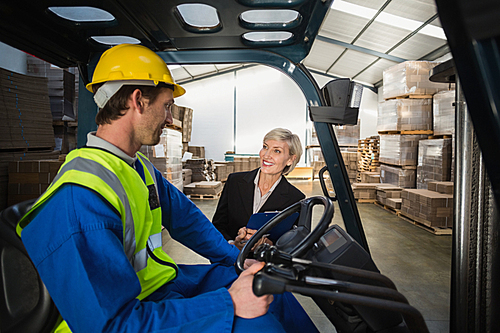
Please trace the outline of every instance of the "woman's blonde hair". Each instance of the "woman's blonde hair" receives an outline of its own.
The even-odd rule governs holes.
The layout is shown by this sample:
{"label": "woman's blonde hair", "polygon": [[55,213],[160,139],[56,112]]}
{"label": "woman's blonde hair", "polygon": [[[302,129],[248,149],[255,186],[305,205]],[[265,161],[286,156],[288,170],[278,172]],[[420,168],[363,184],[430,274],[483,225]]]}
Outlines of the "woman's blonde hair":
{"label": "woman's blonde hair", "polygon": [[280,128],[275,128],[269,132],[265,135],[263,141],[264,143],[269,140],[274,140],[279,141],[286,142],[289,148],[289,153],[291,156],[295,155],[296,157],[290,166],[285,166],[282,172],[283,176],[289,174],[295,167],[299,161],[303,152],[301,143],[299,138],[297,135],[286,129]]}

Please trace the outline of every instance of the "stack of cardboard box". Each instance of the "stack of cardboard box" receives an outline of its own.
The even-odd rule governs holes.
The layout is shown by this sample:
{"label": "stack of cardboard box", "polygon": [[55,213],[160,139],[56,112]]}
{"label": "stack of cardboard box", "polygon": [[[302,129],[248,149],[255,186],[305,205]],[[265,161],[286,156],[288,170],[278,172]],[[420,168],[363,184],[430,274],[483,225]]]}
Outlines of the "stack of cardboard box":
{"label": "stack of cardboard box", "polygon": [[260,157],[258,156],[234,156],[234,172],[242,172],[254,170],[260,167]]}
{"label": "stack of cardboard box", "polygon": [[354,197],[354,198],[358,200],[358,202],[375,202],[376,198],[376,191],[377,183],[354,183],[352,184],[351,185],[353,191]]}
{"label": "stack of cardboard box", "polygon": [[401,214],[417,222],[425,225],[429,227],[452,227],[453,217],[453,194],[445,194],[433,191],[422,189],[405,189],[401,191],[402,203]]}
{"label": "stack of cardboard box", "polygon": [[214,170],[214,164],[213,160],[208,160],[204,158],[200,158],[196,159],[188,159],[183,167],[186,169],[191,169],[192,173],[191,177],[193,182],[208,181],[215,181],[216,177]]}
{"label": "stack of cardboard box", "polygon": [[419,141],[419,151],[416,182],[418,189],[428,189],[428,182],[433,181],[449,181],[451,174],[451,143],[452,139],[429,139]]}
{"label": "stack of cardboard box", "polygon": [[193,115],[193,109],[183,106],[179,106],[174,104],[171,108],[172,116],[174,119],[178,119],[181,123],[182,131],[182,138],[183,148],[182,153],[187,152],[188,150],[189,143],[191,140],[192,129]]}
{"label": "stack of cardboard box", "polygon": [[142,146],[140,150],[153,164],[162,174],[164,177],[180,190],[182,191],[184,182],[183,180],[182,167],[182,134],[176,130],[165,128],[160,137],[160,143],[155,146]]}
{"label": "stack of cardboard box", "polygon": [[451,181],[433,181],[428,183],[428,190],[438,192],[444,194],[453,194],[454,192],[454,183]]}
{"label": "stack of cardboard box", "polygon": [[380,173],[378,172],[362,171],[364,172],[360,172],[360,183],[380,183]]}
{"label": "stack of cardboard box", "polygon": [[215,199],[219,198],[223,188],[222,182],[218,181],[199,181],[201,182],[196,182],[189,184],[184,187],[184,193],[189,196],[193,199]]}
{"label": "stack of cardboard box", "polygon": [[30,199],[35,199],[44,193],[53,180],[64,161],[56,159],[57,160],[42,160],[9,162],[8,170],[9,174],[8,193],[8,206]]}
{"label": "stack of cardboard box", "polygon": [[388,184],[380,184],[382,185],[377,185],[376,190],[376,200],[381,204],[387,206],[396,210],[400,210],[402,201],[401,194],[402,188]]}
{"label": "stack of cardboard box", "polygon": [[203,146],[188,146],[188,152],[193,153],[192,158],[205,158],[205,147]]}
{"label": "stack of cardboard box", "polygon": [[345,149],[341,149],[341,153],[346,169],[350,183],[352,183],[356,181],[358,165],[358,153],[355,148],[351,149],[355,151],[351,151],[350,152],[351,148]]}
{"label": "stack of cardboard box", "polygon": [[216,177],[217,182],[218,181],[225,182],[230,174],[234,172],[234,162],[215,162],[214,165]]}

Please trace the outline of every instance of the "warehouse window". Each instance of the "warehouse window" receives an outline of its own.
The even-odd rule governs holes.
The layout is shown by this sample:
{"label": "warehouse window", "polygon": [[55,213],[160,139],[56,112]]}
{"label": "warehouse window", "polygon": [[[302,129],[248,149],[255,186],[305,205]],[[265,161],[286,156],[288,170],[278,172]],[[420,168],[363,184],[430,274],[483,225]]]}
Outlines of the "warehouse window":
{"label": "warehouse window", "polygon": [[92,39],[97,42],[103,44],[112,45],[116,45],[125,43],[132,44],[141,44],[140,40],[137,39],[132,37],[126,36],[93,36]]}
{"label": "warehouse window", "polygon": [[250,24],[258,24],[273,25],[277,25],[285,27],[293,23],[300,21],[301,16],[297,11],[291,10],[251,10],[242,13],[240,17],[243,22]]}
{"label": "warehouse window", "polygon": [[209,5],[196,3],[190,3],[188,4],[181,4],[176,7],[176,14],[186,30],[193,32],[214,32],[219,31],[222,27],[217,10],[217,9]]}
{"label": "warehouse window", "polygon": [[70,21],[79,22],[107,22],[114,21],[115,17],[106,11],[96,8],[92,7],[80,6],[76,6],[72,7],[49,7],[48,10],[58,16],[62,18]]}
{"label": "warehouse window", "polygon": [[286,42],[291,42],[293,35],[291,32],[283,31],[276,31],[272,32],[249,32],[244,34],[243,37],[246,41],[262,44],[264,43],[275,44],[282,44]]}

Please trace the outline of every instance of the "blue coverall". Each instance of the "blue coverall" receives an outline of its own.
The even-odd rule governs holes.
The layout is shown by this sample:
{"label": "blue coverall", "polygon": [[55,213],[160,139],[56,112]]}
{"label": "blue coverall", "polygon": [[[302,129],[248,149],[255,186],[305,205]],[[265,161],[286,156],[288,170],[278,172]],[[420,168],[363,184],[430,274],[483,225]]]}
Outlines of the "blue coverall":
{"label": "blue coverall", "polygon": [[[36,217],[22,232],[22,239],[33,262],[63,318],[68,322],[72,332],[278,332],[318,332],[300,305],[291,294],[276,295],[268,313],[264,316],[248,320],[234,316],[233,302],[227,289],[237,277],[233,265],[239,252],[236,247],[229,244],[195,205],[155,170],[162,213],[162,223],[173,238],[211,261],[213,265],[180,265],[177,278],[161,287],[143,301],[136,299],[141,291],[139,281],[123,250],[123,226],[119,216],[99,194],[77,185],[64,185],[39,210]],[[144,177],[139,163],[135,163],[139,173]]]}

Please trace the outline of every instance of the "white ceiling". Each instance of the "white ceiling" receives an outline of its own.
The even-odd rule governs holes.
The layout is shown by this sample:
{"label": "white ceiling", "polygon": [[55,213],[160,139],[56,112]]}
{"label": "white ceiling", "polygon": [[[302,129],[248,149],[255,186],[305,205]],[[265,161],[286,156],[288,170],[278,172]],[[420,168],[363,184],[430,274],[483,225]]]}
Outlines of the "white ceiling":
{"label": "white ceiling", "polygon": [[[381,85],[383,70],[406,60],[436,60],[449,52],[445,38],[438,18],[434,0],[335,0],[324,21],[309,54],[303,61],[306,67],[320,73],[336,77],[349,77],[364,84],[377,87]],[[227,65],[214,65],[194,66],[190,65],[171,69],[175,79],[181,83],[229,71],[241,66]]]}

